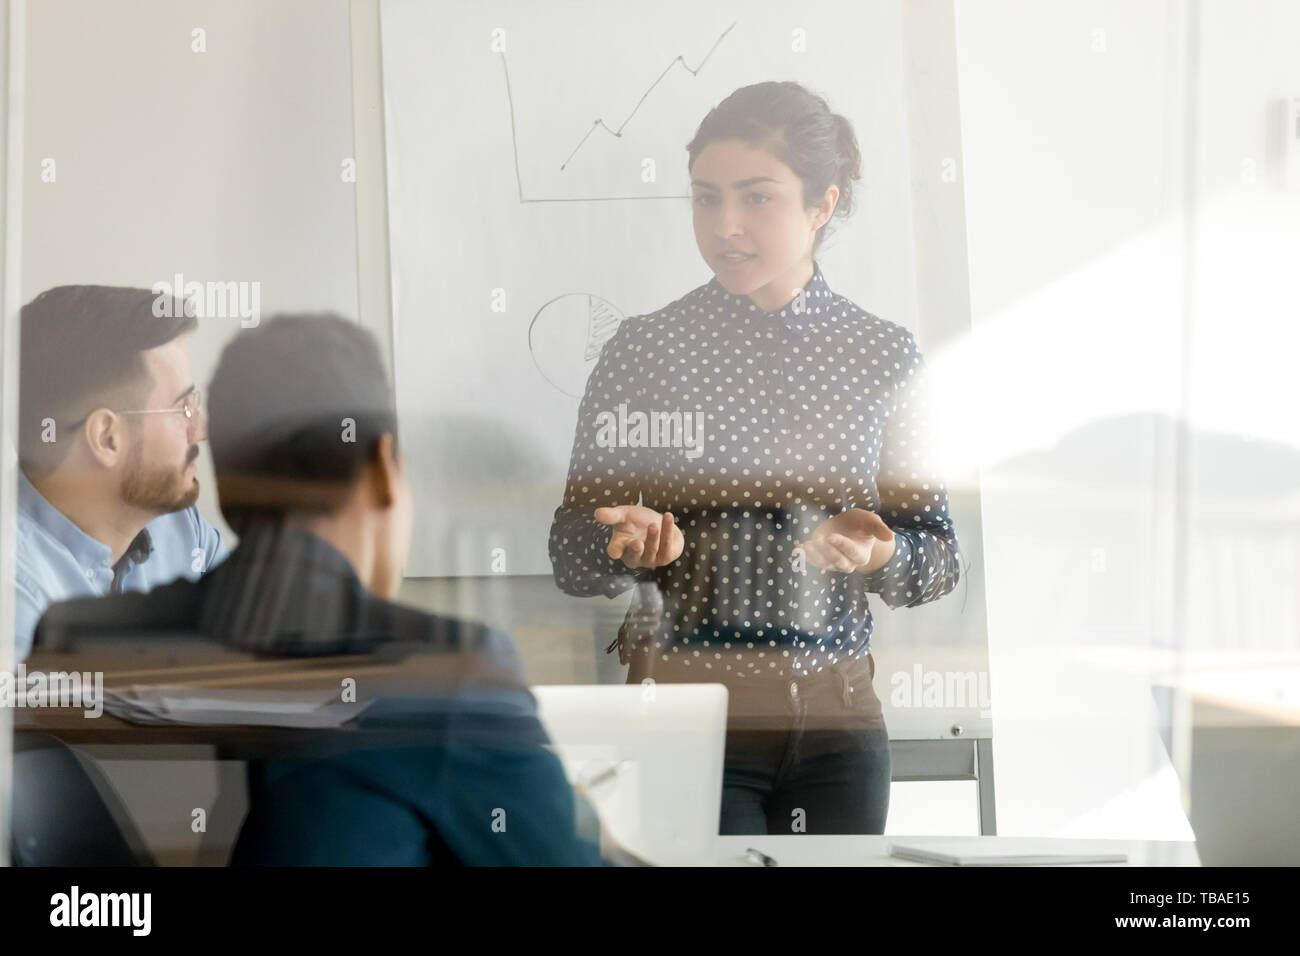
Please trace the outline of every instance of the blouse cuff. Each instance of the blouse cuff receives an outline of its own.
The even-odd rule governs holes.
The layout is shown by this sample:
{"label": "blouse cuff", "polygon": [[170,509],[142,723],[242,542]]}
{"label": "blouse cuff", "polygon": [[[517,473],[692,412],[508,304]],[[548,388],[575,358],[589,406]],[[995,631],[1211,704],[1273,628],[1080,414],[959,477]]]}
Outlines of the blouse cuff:
{"label": "blouse cuff", "polygon": [[598,554],[597,560],[602,562],[602,576],[607,593],[612,597],[625,591],[635,582],[645,580],[652,574],[653,569],[643,568],[630,568],[619,558],[611,558],[608,553],[608,548],[616,529],[612,526],[603,524],[592,518],[595,529],[594,537]]}
{"label": "blouse cuff", "polygon": [[894,553],[886,564],[874,571],[863,575],[864,584],[868,592],[881,593],[890,577],[906,572],[911,567],[913,551],[912,541],[906,533],[894,528]]}

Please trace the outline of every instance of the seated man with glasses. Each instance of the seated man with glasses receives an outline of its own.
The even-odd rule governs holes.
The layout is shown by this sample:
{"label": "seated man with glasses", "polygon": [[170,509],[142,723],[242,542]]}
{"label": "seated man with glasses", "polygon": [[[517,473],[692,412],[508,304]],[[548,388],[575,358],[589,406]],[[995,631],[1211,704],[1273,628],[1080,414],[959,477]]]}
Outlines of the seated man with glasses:
{"label": "seated man with glasses", "polygon": [[148,590],[181,577],[196,579],[227,555],[220,534],[197,513],[199,443],[206,439],[206,423],[190,367],[186,338],[197,322],[184,308],[157,309],[158,294],[146,289],[82,285],[56,287],[41,294],[21,309],[19,428],[15,562],[15,660],[22,661],[29,653],[37,623],[48,604],[76,597]]}

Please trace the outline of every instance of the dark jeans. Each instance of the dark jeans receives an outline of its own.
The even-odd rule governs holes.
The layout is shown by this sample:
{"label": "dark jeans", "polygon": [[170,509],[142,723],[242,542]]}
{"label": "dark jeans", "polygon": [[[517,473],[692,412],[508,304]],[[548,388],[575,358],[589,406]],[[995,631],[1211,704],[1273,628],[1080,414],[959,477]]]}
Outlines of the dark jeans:
{"label": "dark jeans", "polygon": [[[723,680],[730,693],[720,830],[725,835],[808,833],[813,834],[882,834],[887,816],[891,770],[889,743],[880,702],[873,689],[874,660],[870,656],[838,664],[810,677],[798,679],[747,678]],[[697,673],[686,676],[657,667],[653,676],[658,681],[717,679]],[[639,682],[645,675],[634,663],[628,681]]]}

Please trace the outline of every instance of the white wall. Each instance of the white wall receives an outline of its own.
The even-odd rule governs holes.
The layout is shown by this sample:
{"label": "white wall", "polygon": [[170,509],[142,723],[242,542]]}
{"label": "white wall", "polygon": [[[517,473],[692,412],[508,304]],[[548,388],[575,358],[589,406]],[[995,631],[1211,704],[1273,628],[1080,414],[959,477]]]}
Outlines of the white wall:
{"label": "white wall", "polygon": [[1294,276],[1300,260],[1300,175],[1288,188],[1283,174],[1284,101],[1300,96],[1300,6],[1286,0],[1260,0],[1245,6],[1217,0],[1203,4],[1195,150],[1197,204],[1190,288],[1188,417],[1196,433],[1214,437],[1189,448],[1187,522],[1202,544],[1188,550],[1186,633],[1193,648],[1230,647],[1253,653],[1300,650],[1300,599],[1297,595],[1300,536],[1300,384],[1294,365],[1300,348],[1300,307]]}
{"label": "white wall", "polygon": [[1300,63],[1294,56],[1300,10],[1285,3],[1094,2],[1085,4],[997,0],[957,7],[957,40],[974,337],[938,362],[963,382],[969,416],[953,426],[982,465],[1000,832],[1109,836],[1188,836],[1177,782],[1162,744],[1150,686],[1191,660],[1237,652],[1295,652],[1297,640],[1295,493],[1300,462],[1293,360],[1299,315],[1288,279],[1300,252],[1297,194],[1280,191],[1276,103],[1300,90]]}
{"label": "white wall", "polygon": [[[0,1],[0,73],[8,95],[0,105],[0,223],[4,223],[4,239],[0,251],[0,339],[0,541],[14,540],[17,464],[9,436],[15,432],[17,420],[17,313],[20,302],[17,276],[20,263],[20,245],[17,241],[21,195],[15,184],[20,174],[21,150],[20,117],[14,114],[12,103],[21,102],[22,76],[22,43],[16,36],[21,30],[25,5]],[[12,712],[6,708],[0,715],[0,866],[8,866],[10,846],[10,815],[12,768]],[[0,670],[13,670],[13,588],[4,583],[13,580],[14,556],[11,549],[0,547]]]}
{"label": "white wall", "polygon": [[1191,835],[1178,804],[1178,786],[1155,732],[1154,704],[1146,681],[1114,667],[1109,649],[1121,644],[1145,648],[1162,639],[1171,593],[1167,444],[1158,422],[1178,412],[1181,272],[1178,185],[1180,136],[1175,128],[1178,33],[1165,4],[1107,0],[1085,4],[998,0],[957,7],[957,39],[973,337],[938,361],[969,397],[967,420],[956,424],[983,467],[989,625],[1000,833],[1184,838]]}
{"label": "white wall", "polygon": [[[43,0],[28,5],[22,291],[24,302],[57,283],[96,283],[149,286],[181,272],[187,280],[260,282],[262,318],[281,310],[334,310],[352,318],[358,315],[355,185],[342,181],[340,163],[353,154],[352,81],[348,2],[344,0],[202,0],[105,3],[98,0]],[[239,329],[238,320],[216,318],[204,324],[192,339],[191,352],[197,382],[204,388],[224,342]],[[207,451],[201,455],[202,512],[221,529]],[[206,30],[206,53],[192,52],[192,29]],[[42,161],[53,158],[57,180],[42,182]]]}
{"label": "white wall", "polygon": [[[356,318],[359,294],[355,185],[341,180],[340,162],[353,154],[353,74],[348,0],[213,0],[106,2],[98,0],[41,0],[27,4],[21,299],[27,301],[50,286],[74,282],[148,286],[181,273],[187,280],[260,282],[262,319],[280,310],[331,310]],[[172,762],[138,765],[128,761],[108,764],[154,851],[165,862],[190,862],[198,843],[188,826],[190,806],[210,806],[216,794],[215,765]],[[202,321],[190,344],[196,383],[205,388],[224,343],[240,329],[237,319]],[[201,510],[210,522],[229,534],[217,508],[210,455],[200,454]],[[369,307],[363,317],[387,352],[389,339],[382,279],[379,312]],[[191,51],[194,28],[206,30],[206,53]],[[54,159],[54,182],[41,179],[45,159]],[[375,302],[374,282],[366,284],[367,303]],[[364,89],[369,74],[363,68],[355,77]],[[374,5],[356,2],[361,15]]]}

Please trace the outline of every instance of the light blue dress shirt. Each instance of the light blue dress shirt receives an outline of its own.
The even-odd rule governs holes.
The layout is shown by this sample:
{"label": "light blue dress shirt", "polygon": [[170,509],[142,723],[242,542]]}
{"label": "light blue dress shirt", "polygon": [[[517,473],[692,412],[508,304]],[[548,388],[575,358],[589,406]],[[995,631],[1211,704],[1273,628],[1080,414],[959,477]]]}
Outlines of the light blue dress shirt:
{"label": "light blue dress shirt", "polygon": [[[23,661],[30,651],[36,625],[48,605],[72,598],[108,595],[115,577],[110,548],[87,534],[42,496],[18,467],[15,570],[15,661]],[[146,525],[137,542],[150,546],[148,557],[134,562],[128,556],[120,584],[121,590],[145,592],[183,576],[194,581],[225,558],[228,553],[219,532],[203,519],[194,506],[158,517]]]}

